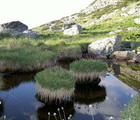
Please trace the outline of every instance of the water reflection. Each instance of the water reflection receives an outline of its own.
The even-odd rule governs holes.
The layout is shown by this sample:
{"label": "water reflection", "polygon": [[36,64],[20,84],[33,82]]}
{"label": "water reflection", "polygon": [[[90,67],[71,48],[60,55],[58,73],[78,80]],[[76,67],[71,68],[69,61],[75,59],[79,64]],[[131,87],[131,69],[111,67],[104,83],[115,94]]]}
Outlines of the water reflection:
{"label": "water reflection", "polygon": [[34,76],[35,74],[28,73],[26,74],[15,74],[7,76],[0,76],[0,90],[5,91],[7,91],[15,88],[21,84],[21,83],[26,82],[34,81]]}
{"label": "water reflection", "polygon": [[75,103],[86,104],[90,104],[102,102],[105,100],[106,96],[106,88],[103,86],[98,85],[94,85],[94,82],[89,82],[87,83],[76,83],[74,94],[74,101]]}
{"label": "water reflection", "polygon": [[4,112],[4,103],[2,99],[0,97],[0,117],[3,116]]}
{"label": "water reflection", "polygon": [[[76,83],[75,88],[75,89],[72,94],[66,96],[72,96],[67,98],[66,97],[62,97],[61,101],[58,99],[53,100],[53,97],[51,97],[51,101],[46,99],[50,94],[45,94],[44,98],[42,94],[38,94],[39,92],[36,88],[37,83],[33,80],[35,76],[26,74],[25,75],[15,75],[4,77],[2,77],[1,82],[0,98],[4,101],[5,101],[0,108],[1,115],[3,114],[11,118],[14,118],[14,120],[44,120],[49,118],[48,113],[50,113],[50,120],[56,120],[56,116],[58,120],[60,119],[60,114],[59,116],[58,107],[60,111],[61,109],[61,115],[64,119],[64,113],[65,112],[67,119],[71,114],[72,118],[69,120],[92,120],[92,115],[97,120],[108,120],[110,116],[114,116],[114,120],[118,118],[120,114],[120,112],[124,107],[124,105],[131,101],[131,99],[138,93],[112,75],[110,74],[104,79],[102,80],[98,86],[96,86],[91,83]],[[53,116],[55,112],[57,115]],[[93,107],[89,107],[90,104]],[[65,110],[63,111],[62,106]]]}
{"label": "water reflection", "polygon": [[[74,103],[71,101],[63,101],[59,102],[61,101],[55,102],[57,101],[54,101],[50,102],[47,103],[45,101],[45,104],[40,107],[38,107],[37,112],[37,114],[38,120],[61,120],[65,119],[63,120],[67,120],[71,118],[72,118],[73,115],[75,111],[74,110]],[[41,100],[37,97],[37,98],[39,101]],[[42,100],[41,101],[42,103]]]}
{"label": "water reflection", "polygon": [[135,89],[135,90],[139,90],[140,92],[140,65],[138,64],[123,62],[119,62],[107,61],[107,63],[109,68],[109,72],[113,74],[122,81],[126,84]]}

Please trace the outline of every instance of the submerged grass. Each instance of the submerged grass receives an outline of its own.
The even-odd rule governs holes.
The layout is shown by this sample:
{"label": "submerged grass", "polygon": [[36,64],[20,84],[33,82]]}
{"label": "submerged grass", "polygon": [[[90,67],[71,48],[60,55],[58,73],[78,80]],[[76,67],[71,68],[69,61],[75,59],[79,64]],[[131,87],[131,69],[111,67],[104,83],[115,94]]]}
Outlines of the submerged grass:
{"label": "submerged grass", "polygon": [[121,118],[120,116],[121,120],[130,120],[128,119],[133,120],[139,120],[140,118],[140,92],[133,100],[129,105],[128,103],[128,105],[121,114]]}

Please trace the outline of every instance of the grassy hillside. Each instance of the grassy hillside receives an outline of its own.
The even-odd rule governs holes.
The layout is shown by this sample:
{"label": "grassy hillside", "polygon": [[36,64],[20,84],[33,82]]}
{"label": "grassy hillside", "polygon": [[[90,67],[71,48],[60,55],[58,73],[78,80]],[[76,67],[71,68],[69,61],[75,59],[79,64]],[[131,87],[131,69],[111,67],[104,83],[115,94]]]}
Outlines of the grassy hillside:
{"label": "grassy hillside", "polygon": [[[19,38],[21,37],[12,38],[7,34],[0,34],[0,61],[6,61],[1,63],[3,65],[0,69],[4,69],[4,67],[6,63],[12,67],[13,65],[15,70],[21,70],[23,65],[27,70],[30,69],[34,69],[34,68],[36,64],[40,67],[45,67],[49,64],[51,64],[61,58],[71,55],[75,56],[87,51],[87,47],[91,42],[107,37],[112,36],[116,34],[122,34],[122,43],[128,47],[130,47],[130,43],[135,42],[136,42],[138,47],[140,44],[140,32],[139,34],[140,29],[140,25],[134,23],[134,19],[138,17],[140,17],[140,13],[135,14],[127,16],[121,16],[122,11],[121,8],[125,6],[131,7],[122,12],[126,12],[131,8],[140,8],[140,1],[134,0],[136,1],[130,0],[126,0],[122,1],[117,3],[118,4],[110,5],[105,7],[92,12],[93,13],[87,14],[86,15],[79,13],[74,15],[78,15],[78,17],[75,21],[71,21],[80,24],[83,26],[83,33],[80,34],[75,36],[69,36],[63,35],[63,31],[51,31],[48,29],[50,24],[54,24],[54,26],[59,27],[63,27],[61,26],[68,23],[62,23],[63,18],[59,20],[53,21],[49,23],[43,25],[39,27],[33,29],[34,31],[38,31],[39,33],[38,37],[34,38]],[[92,24],[92,21],[97,20],[103,15],[107,15],[113,12],[114,10],[118,10],[114,14],[107,18],[99,21],[95,24]],[[113,34],[109,34],[109,32],[114,31],[117,30],[124,30],[121,32]],[[137,29],[132,31],[128,31],[126,30],[130,27],[137,27]],[[11,68],[5,68],[5,71],[7,71]],[[27,67],[30,63],[31,66],[29,68]],[[15,62],[17,65],[17,67],[14,66]],[[54,62],[49,62],[52,61]]]}

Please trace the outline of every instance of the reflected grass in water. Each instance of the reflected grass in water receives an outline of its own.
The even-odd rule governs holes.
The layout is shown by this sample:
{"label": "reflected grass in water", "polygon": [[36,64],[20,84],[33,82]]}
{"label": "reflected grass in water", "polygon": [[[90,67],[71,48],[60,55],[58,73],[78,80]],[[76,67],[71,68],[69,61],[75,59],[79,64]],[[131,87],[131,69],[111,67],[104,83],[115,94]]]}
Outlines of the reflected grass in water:
{"label": "reflected grass in water", "polygon": [[34,77],[35,73],[31,73],[33,74],[29,73],[31,74],[25,73],[23,74],[13,74],[12,76],[12,74],[8,76],[1,76],[0,79],[0,90],[3,91],[8,91],[20,85],[21,83],[26,82],[34,81]]}
{"label": "reflected grass in water", "polygon": [[94,82],[83,82],[85,83],[81,82],[83,83],[76,83],[74,94],[74,97],[73,98],[75,103],[85,104],[87,105],[95,103],[103,102],[106,98],[106,88],[103,86],[95,85]]}

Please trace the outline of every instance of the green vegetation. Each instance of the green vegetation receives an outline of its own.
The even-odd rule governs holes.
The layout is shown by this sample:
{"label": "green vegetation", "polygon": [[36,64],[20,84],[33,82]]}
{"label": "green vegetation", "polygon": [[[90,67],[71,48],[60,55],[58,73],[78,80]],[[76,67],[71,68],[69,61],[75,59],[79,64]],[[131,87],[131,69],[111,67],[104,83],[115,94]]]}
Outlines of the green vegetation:
{"label": "green vegetation", "polygon": [[128,103],[128,105],[124,110],[121,115],[121,120],[130,120],[128,119],[133,120],[139,120],[140,118],[140,92],[133,100],[129,105]]}
{"label": "green vegetation", "polygon": [[70,74],[67,70],[57,67],[52,67],[54,68],[50,68],[38,73],[35,78],[40,85],[44,88],[46,88],[52,90],[58,90],[62,88],[69,90],[70,89],[74,88],[75,84],[75,80]]}
{"label": "green vegetation", "polygon": [[76,61],[70,64],[70,69],[74,72],[81,73],[85,73],[100,72],[107,71],[107,65],[104,63],[100,61],[95,60],[91,60],[81,59],[82,60]]}
{"label": "green vegetation", "polygon": [[[110,5],[92,12],[91,14],[86,15],[82,15],[78,17],[77,21],[73,21],[76,23],[86,24],[90,26],[83,28],[83,33],[80,34],[75,36],[69,36],[63,35],[63,31],[49,31],[49,24],[53,23],[57,27],[59,27],[65,24],[60,20],[53,21],[50,23],[42,25],[39,27],[33,29],[34,31],[38,31],[40,34],[35,39],[31,38],[11,38],[9,35],[0,33],[0,61],[3,60],[7,61],[11,63],[14,63],[23,64],[19,66],[22,66],[32,64],[36,64],[36,62],[40,63],[44,63],[48,61],[52,61],[53,62],[66,57],[70,58],[74,58],[81,55],[83,51],[84,52],[87,52],[87,48],[90,43],[97,40],[116,35],[117,34],[122,34],[122,42],[126,47],[130,47],[130,43],[136,43],[137,46],[136,46],[139,51],[140,41],[140,35],[139,33],[140,29],[140,25],[134,23],[134,19],[140,16],[137,14],[126,16],[121,16],[121,12],[123,12],[119,9],[125,6],[132,5],[135,7],[139,7],[140,6],[140,2],[136,0],[135,2],[132,0],[125,0],[123,1],[116,3],[118,4]],[[103,15],[107,14],[112,12],[117,9],[119,10],[112,16],[93,25],[89,24]],[[109,32],[114,31],[116,30],[122,30],[124,31],[114,34],[109,34]],[[137,29],[132,31],[127,31],[128,26],[129,27],[137,27]]]}
{"label": "green vegetation", "polygon": [[100,76],[105,76],[107,69],[107,65],[104,63],[100,61],[94,60],[90,60],[82,59],[78,61],[76,61],[70,64],[70,66],[71,74],[76,78],[78,82],[94,82],[94,84],[99,84],[100,82],[101,81],[97,78]]}

